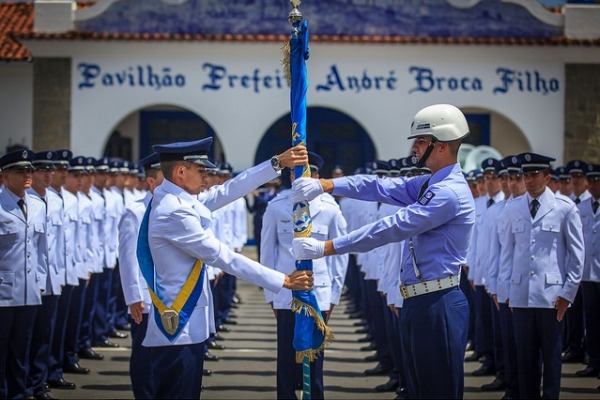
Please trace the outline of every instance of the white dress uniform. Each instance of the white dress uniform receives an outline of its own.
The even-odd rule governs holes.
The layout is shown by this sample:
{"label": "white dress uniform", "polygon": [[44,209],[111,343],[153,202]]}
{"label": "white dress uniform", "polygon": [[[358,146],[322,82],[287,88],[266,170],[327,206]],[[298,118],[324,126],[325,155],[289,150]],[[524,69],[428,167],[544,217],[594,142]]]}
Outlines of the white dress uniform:
{"label": "white dress uniform", "polygon": [[233,217],[233,227],[234,241],[233,246],[235,251],[241,251],[247,241],[248,237],[248,218],[246,204],[244,198],[240,198],[232,203],[234,216]]}
{"label": "white dress uniform", "polygon": [[106,251],[105,243],[106,209],[105,200],[102,193],[94,185],[90,191],[89,195],[92,201],[92,240],[94,244],[93,252],[94,254],[93,273],[102,273],[103,269],[107,267],[105,250]]}
{"label": "white dress uniform", "polygon": [[[202,202],[178,186],[166,179],[155,191],[150,216],[148,238],[155,266],[155,290],[166,305],[172,304],[190,273],[197,259],[250,282],[266,288],[274,292],[279,292],[282,288],[285,276],[278,272],[266,269],[259,264],[230,250],[216,239],[212,233],[206,230],[210,220],[210,212],[227,204],[277,176],[269,161],[263,162],[213,190],[208,191]],[[213,313],[206,307],[210,307],[208,283],[205,279],[202,294],[186,326],[174,340],[170,341],[159,329],[154,318],[149,318],[148,329],[143,346],[167,346],[200,343],[205,341],[214,330],[214,320],[209,320],[208,315]]]}
{"label": "white dress uniform", "polygon": [[77,242],[82,259],[77,268],[77,275],[79,279],[88,280],[91,273],[94,272],[94,267],[95,257],[94,250],[92,222],[93,216],[93,207],[91,198],[86,194],[80,191],[77,195],[78,199],[79,218],[78,222],[79,224]]}
{"label": "white dress uniform", "polygon": [[[261,236],[261,263],[270,268],[288,274],[295,270],[295,260],[292,250],[293,229],[292,216],[292,204],[289,198],[289,190],[283,190],[268,205],[263,218],[263,226]],[[337,305],[340,299],[347,267],[348,255],[340,255],[313,260],[314,283],[313,290],[321,311],[329,311],[331,304]],[[337,203],[329,196],[322,195],[309,202],[310,213],[312,220],[312,237],[322,240],[328,240],[346,234],[346,222]],[[291,309],[292,291],[288,289],[283,289],[276,292],[265,290],[266,303],[273,303],[273,309]]]}
{"label": "white dress uniform", "polygon": [[[46,210],[46,223],[47,229],[46,233],[48,248],[48,272],[44,295],[61,295],[62,287],[65,283],[65,249],[64,216],[62,205],[62,201],[58,195],[53,190],[47,190],[44,198]],[[38,197],[42,201],[42,197],[32,188],[27,191],[32,196]]]}
{"label": "white dress uniform", "polygon": [[24,198],[27,210],[27,221],[17,203],[20,199],[9,190],[5,188],[0,194],[0,307],[20,306],[41,304],[41,293],[46,290],[48,267],[47,261],[48,255],[47,248],[45,205],[39,198],[25,193]]}
{"label": "white dress uniform", "polygon": [[78,267],[82,262],[82,258],[79,243],[79,218],[78,197],[62,187],[61,191],[64,204],[64,208],[65,218],[64,222],[65,238],[65,281],[67,285],[74,286],[79,286],[78,273]]}
{"label": "white dress uniform", "polygon": [[578,210],[574,203],[564,196],[552,193],[547,187],[545,192],[539,197],[540,207],[534,219],[530,217],[529,203],[533,200],[529,194],[520,197],[509,204],[506,209],[506,215],[509,225],[507,231],[508,238],[507,251],[512,251],[510,288],[509,293],[509,300],[511,307],[525,307],[554,308],[554,303],[559,296],[571,302],[574,298],[582,276],[584,249],[581,221]]}
{"label": "white dress uniform", "polygon": [[148,192],[145,198],[134,202],[126,208],[118,226],[119,236],[119,248],[120,276],[126,304],[129,305],[143,301],[145,307],[143,312],[147,314],[152,303],[146,282],[140,270],[136,254],[139,229],[146,209],[152,197]]}

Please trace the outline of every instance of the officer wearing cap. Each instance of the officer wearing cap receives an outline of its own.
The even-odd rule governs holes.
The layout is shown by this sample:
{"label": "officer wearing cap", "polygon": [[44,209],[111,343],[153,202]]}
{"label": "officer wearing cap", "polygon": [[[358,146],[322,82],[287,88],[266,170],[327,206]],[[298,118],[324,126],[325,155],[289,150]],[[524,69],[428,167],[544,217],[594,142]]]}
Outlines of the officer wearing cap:
{"label": "officer wearing cap", "polygon": [[319,258],[324,255],[341,254],[351,251],[367,251],[389,242],[406,240],[401,270],[402,290],[404,302],[401,318],[402,355],[407,374],[408,395],[412,398],[434,397],[459,398],[463,397],[464,379],[463,362],[467,338],[468,312],[467,300],[458,287],[461,265],[466,263],[466,255],[475,219],[473,199],[457,161],[457,155],[461,140],[470,132],[463,113],[453,105],[439,104],[424,108],[415,115],[411,127],[410,139],[415,139],[412,148],[419,161],[418,166],[428,166],[433,175],[379,180],[366,176],[359,176],[329,180],[298,179],[294,183],[292,200],[311,199],[321,191],[404,206],[398,213],[366,226],[332,241],[323,242],[312,239],[294,239],[294,252],[297,259]]}
{"label": "officer wearing cap", "polygon": [[[91,224],[91,200],[88,205],[81,204],[82,198],[81,192],[84,182],[84,176],[88,174],[86,166],[86,160],[84,156],[72,157],[69,163],[67,180],[63,192],[63,199],[65,203],[65,212],[69,214],[68,218],[75,221],[75,236],[68,235],[70,240],[74,240],[75,254],[73,266],[73,271],[67,264],[67,274],[72,273],[77,283],[72,292],[67,324],[64,348],[65,356],[63,367],[64,372],[80,374],[89,374],[90,370],[80,365],[78,354],[84,303],[87,289],[88,273],[91,252],[89,246],[89,228]],[[76,213],[75,217],[70,213]]]}
{"label": "officer wearing cap", "polygon": [[[584,335],[584,320],[583,309],[582,290],[579,289],[573,303],[572,303],[566,316],[566,331],[565,346],[566,350],[563,356],[563,362],[572,363],[580,363],[584,361],[585,350]],[[580,160],[572,160],[567,163],[565,168],[570,177],[571,184],[573,190],[569,198],[574,201],[577,205],[588,200],[590,195],[587,189],[587,181],[585,175],[587,164]]]}
{"label": "officer wearing cap", "polygon": [[499,320],[499,332],[502,342],[502,356],[504,363],[505,398],[519,398],[518,377],[517,359],[512,312],[509,307],[508,300],[511,272],[509,268],[510,264],[501,258],[503,254],[511,257],[511,250],[503,252],[506,247],[507,224],[505,214],[507,204],[525,194],[526,190],[521,168],[522,158],[518,156],[510,156],[502,160],[507,169],[510,195],[502,204],[496,215],[496,231],[490,242],[490,254],[488,262],[490,270],[490,277],[489,290],[493,300],[498,308]]}
{"label": "officer wearing cap", "polygon": [[42,296],[42,304],[36,315],[31,346],[29,355],[30,367],[27,389],[27,395],[37,398],[50,398],[46,393],[44,385],[48,377],[48,370],[50,361],[51,339],[55,330],[59,299],[64,281],[65,268],[64,237],[64,217],[61,198],[49,188],[56,168],[57,153],[53,151],[42,151],[35,154],[33,162],[34,170],[32,180],[32,186],[27,191],[30,195],[38,198],[44,202],[46,214],[48,252],[48,272],[45,284],[45,290]]}
{"label": "officer wearing cap", "polygon": [[44,203],[37,197],[26,193],[32,184],[34,152],[25,149],[9,153],[0,158],[5,187],[0,194],[0,257],[2,261],[0,268],[0,338],[0,398],[22,398],[26,396],[29,365],[28,355],[31,343],[36,314],[42,302],[42,294],[46,289],[48,266],[47,262],[48,252],[46,232],[46,209]]}
{"label": "officer wearing cap", "polygon": [[131,332],[132,339],[131,354],[129,369],[134,397],[149,399],[155,397],[152,388],[150,364],[151,365],[151,349],[142,345],[148,322],[148,314],[152,303],[146,282],[141,274],[136,254],[138,232],[147,206],[151,200],[155,188],[162,183],[163,179],[158,153],[152,153],[140,160],[149,190],[144,199],[138,200],[127,206],[119,224],[119,261],[121,285],[123,289],[124,297],[132,319]]}
{"label": "officer wearing cap", "polygon": [[[115,298],[112,292],[114,270],[117,264],[118,232],[118,225],[123,209],[123,198],[120,193],[112,189],[112,183],[116,175],[123,175],[119,170],[122,162],[112,161],[106,156],[96,161],[93,192],[102,198],[104,205],[104,223],[100,238],[104,256],[103,269],[99,277],[99,292],[96,302],[93,329],[93,337],[92,346],[97,347],[112,347],[116,345],[107,338],[113,329],[109,325],[110,310]],[[79,354],[81,358],[102,359],[102,355],[94,351]]]}
{"label": "officer wearing cap", "polygon": [[556,193],[559,189],[559,179],[560,181],[559,175],[556,169],[551,168],[550,171],[550,176],[551,178],[549,183],[548,186],[552,192]]}
{"label": "officer wearing cap", "polygon": [[289,275],[273,271],[229,249],[215,238],[209,229],[210,212],[248,193],[256,187],[274,178],[282,167],[290,167],[308,162],[304,147],[295,147],[240,174],[235,178],[209,191],[200,203],[197,196],[206,188],[206,166],[211,166],[207,154],[212,143],[212,137],[196,141],[152,146],[159,156],[165,180],[155,190],[141,226],[138,244],[138,262],[151,291],[153,304],[143,345],[153,347],[151,364],[154,395],[158,398],[200,398],[201,380],[197,373],[203,368],[204,342],[215,329],[211,316],[213,311],[203,263],[211,265],[275,292],[284,287],[296,290],[312,288],[312,275],[307,271],[296,271]]}
{"label": "officer wearing cap", "polygon": [[559,179],[558,185],[559,189],[558,188],[559,193],[567,197],[571,197],[573,192],[573,186],[571,181],[571,177],[568,170],[565,166],[560,166],[555,170],[558,175]]}
{"label": "officer wearing cap", "polygon": [[586,368],[575,373],[579,377],[597,377],[600,373],[600,315],[597,310],[600,303],[600,197],[600,164],[586,164],[585,169],[585,174],[587,181],[590,198],[578,204],[581,216],[585,246],[585,261],[582,279],[582,286],[585,323],[585,338],[587,351],[589,358]]}
{"label": "officer wearing cap", "polygon": [[468,259],[469,271],[469,278],[475,284],[475,321],[476,351],[478,355],[485,356],[481,367],[473,372],[472,376],[483,376],[496,374],[498,379],[502,381],[503,367],[501,363],[497,364],[499,353],[496,349],[493,322],[497,317],[497,312],[486,289],[487,285],[487,258],[489,254],[488,244],[490,240],[490,236],[495,228],[492,224],[495,220],[489,215],[492,207],[504,200],[505,195],[502,189],[499,174],[503,167],[500,161],[494,158],[486,158],[481,164],[487,194],[475,202],[476,214],[476,222],[471,245],[470,254],[474,254],[474,259]]}
{"label": "officer wearing cap", "polygon": [[76,245],[78,214],[77,198],[65,188],[69,187],[75,194],[81,183],[75,171],[71,169],[70,162],[73,153],[68,149],[56,150],[57,159],[55,163],[56,169],[53,174],[48,192],[56,194],[61,200],[61,210],[63,217],[64,244],[57,250],[64,253],[64,274],[61,279],[63,283],[62,291],[59,297],[55,329],[53,335],[47,382],[51,388],[66,389],[75,389],[77,385],[64,379],[63,374],[63,363],[65,356],[65,344],[67,333],[67,322],[69,318],[72,294],[74,289],[78,284],[78,280],[76,276],[75,266],[79,259],[79,250]]}
{"label": "officer wearing cap", "polygon": [[558,398],[560,393],[562,336],[564,325],[563,319],[569,305],[574,299],[581,279],[584,259],[584,247],[580,215],[577,206],[565,196],[553,193],[547,186],[550,176],[549,167],[553,158],[533,153],[524,153],[522,167],[527,193],[506,205],[507,238],[505,251],[510,255],[500,257],[507,260],[511,272],[508,302],[513,311],[513,319],[518,361],[520,396],[524,398],[540,398],[540,380],[543,370],[542,398]]}
{"label": "officer wearing cap", "polygon": [[[292,219],[293,205],[289,198],[290,190],[284,190],[268,204],[263,220],[261,263],[270,268],[288,274],[295,270],[295,261],[292,251],[293,228]],[[292,291],[287,289],[283,289],[276,293],[265,289],[266,302],[273,308],[277,324],[277,399],[294,399],[301,365],[295,362],[296,353],[292,344],[294,335],[295,313],[291,311]],[[343,255],[320,260],[313,262],[314,292],[325,321],[327,323],[335,306],[339,303],[346,271],[348,258]],[[346,233],[346,222],[337,203],[330,195],[322,195],[312,200],[309,204],[312,221],[312,236],[323,240],[335,238]],[[324,398],[323,373],[323,352],[311,365],[311,396],[316,399]],[[318,178],[324,161],[318,154],[309,151],[309,164],[312,178]]]}

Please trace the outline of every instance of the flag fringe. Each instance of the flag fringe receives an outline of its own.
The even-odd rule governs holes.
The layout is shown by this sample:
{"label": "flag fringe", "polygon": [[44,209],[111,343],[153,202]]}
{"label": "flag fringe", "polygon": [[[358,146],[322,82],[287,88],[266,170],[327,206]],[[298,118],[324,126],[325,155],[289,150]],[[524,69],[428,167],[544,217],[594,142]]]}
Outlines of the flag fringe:
{"label": "flag fringe", "polygon": [[324,337],[322,344],[316,349],[312,349],[296,352],[296,362],[301,363],[306,356],[312,363],[325,348],[328,345],[335,339],[332,331],[326,324],[321,315],[312,307],[304,303],[298,299],[294,298],[291,303],[291,310],[296,313],[303,313],[313,318],[317,327]]}
{"label": "flag fringe", "polygon": [[288,86],[291,86],[291,79],[292,81],[291,73],[291,63],[290,59],[291,55],[291,46],[289,41],[288,41],[283,45],[282,50],[283,54],[283,58],[281,61],[283,69],[283,74],[288,84]]}

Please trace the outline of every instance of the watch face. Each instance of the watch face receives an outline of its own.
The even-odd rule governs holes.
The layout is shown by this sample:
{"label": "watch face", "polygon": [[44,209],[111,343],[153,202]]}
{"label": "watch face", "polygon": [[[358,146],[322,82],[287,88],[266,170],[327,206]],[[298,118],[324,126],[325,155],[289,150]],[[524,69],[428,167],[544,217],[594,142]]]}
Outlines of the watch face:
{"label": "watch face", "polygon": [[280,163],[279,158],[275,156],[276,157],[271,158],[271,163],[274,168],[279,168]]}

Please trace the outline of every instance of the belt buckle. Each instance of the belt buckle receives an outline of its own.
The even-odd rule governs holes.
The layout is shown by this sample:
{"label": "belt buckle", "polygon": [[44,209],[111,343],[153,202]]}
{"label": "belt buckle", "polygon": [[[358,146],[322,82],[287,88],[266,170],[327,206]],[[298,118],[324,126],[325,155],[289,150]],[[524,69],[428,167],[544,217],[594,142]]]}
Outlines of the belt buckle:
{"label": "belt buckle", "polygon": [[403,298],[406,299],[410,296],[408,296],[408,291],[405,285],[400,285],[400,291]]}
{"label": "belt buckle", "polygon": [[160,314],[163,327],[168,334],[172,335],[176,333],[179,323],[179,313],[172,309],[166,309]]}

